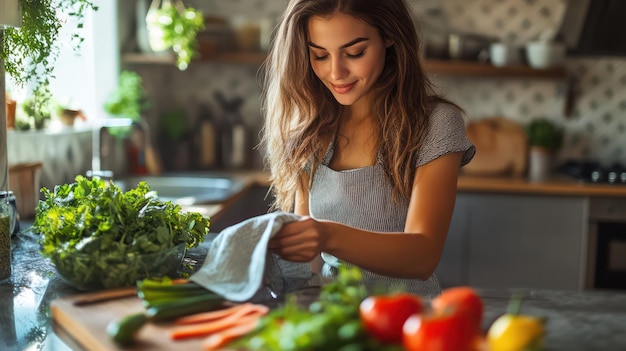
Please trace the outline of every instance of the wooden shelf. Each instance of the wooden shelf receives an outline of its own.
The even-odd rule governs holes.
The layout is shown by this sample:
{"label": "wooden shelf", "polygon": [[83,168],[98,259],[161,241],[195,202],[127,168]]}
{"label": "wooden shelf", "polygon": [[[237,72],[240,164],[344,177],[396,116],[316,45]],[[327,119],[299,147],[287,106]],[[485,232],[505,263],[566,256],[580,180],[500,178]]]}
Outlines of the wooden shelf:
{"label": "wooden shelf", "polygon": [[[191,63],[198,62],[226,63],[239,64],[261,64],[266,57],[266,53],[262,52],[226,52],[210,57],[194,59]],[[141,64],[174,65],[177,59],[172,55],[143,54],[139,53],[125,53],[121,58],[123,63],[130,64]]]}
{"label": "wooden shelf", "polygon": [[507,77],[559,79],[564,79],[568,76],[564,67],[557,67],[545,69],[535,69],[525,65],[520,65],[501,67],[497,67],[487,63],[482,63],[467,61],[445,60],[426,60],[424,64],[427,73],[450,76],[481,77]]}
{"label": "wooden shelf", "polygon": [[[499,78],[521,78],[562,80],[566,82],[567,89],[564,110],[564,114],[567,118],[572,115],[573,97],[573,83],[567,74],[567,70],[563,67],[557,67],[545,69],[535,69],[527,65],[520,65],[501,67],[497,67],[487,63],[453,60],[424,60],[424,69],[429,75],[454,77]],[[266,52],[225,52],[214,56],[197,59],[193,62],[260,65],[266,58]],[[171,55],[122,54],[122,62],[129,64],[175,64],[175,57]]]}
{"label": "wooden shelf", "polygon": [[[424,60],[425,71],[430,74],[450,76],[469,77],[512,77],[531,78],[564,79],[567,75],[565,68],[559,67],[544,69],[534,69],[526,65],[521,65],[502,67],[496,67],[490,64],[467,61],[445,60]],[[193,62],[245,64],[260,64],[266,59],[266,52],[224,52],[214,56],[197,59]],[[122,55],[122,62],[130,64],[175,64],[175,57],[172,55],[156,55],[129,53]]]}

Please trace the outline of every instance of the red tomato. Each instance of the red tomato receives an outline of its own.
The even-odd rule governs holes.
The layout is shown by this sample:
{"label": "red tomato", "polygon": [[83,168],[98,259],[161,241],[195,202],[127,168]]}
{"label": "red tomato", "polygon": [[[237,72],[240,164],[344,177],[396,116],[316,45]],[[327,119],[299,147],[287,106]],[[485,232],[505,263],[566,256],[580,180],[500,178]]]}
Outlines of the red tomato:
{"label": "red tomato", "polygon": [[360,305],[360,317],[367,331],[379,340],[386,343],[402,343],[402,332],[405,321],[412,315],[423,312],[424,306],[420,296],[404,293],[389,295],[377,295],[368,297],[363,300]]}
{"label": "red tomato", "polygon": [[434,298],[431,302],[431,306],[433,310],[441,312],[449,310],[453,313],[461,313],[468,314],[477,327],[480,328],[483,319],[484,307],[482,300],[472,288],[463,286],[444,289],[440,295]]}
{"label": "red tomato", "polygon": [[469,315],[456,313],[437,313],[432,314],[417,314],[412,316],[407,319],[403,327],[403,345],[406,351],[475,351],[480,341],[480,331],[475,326]]}

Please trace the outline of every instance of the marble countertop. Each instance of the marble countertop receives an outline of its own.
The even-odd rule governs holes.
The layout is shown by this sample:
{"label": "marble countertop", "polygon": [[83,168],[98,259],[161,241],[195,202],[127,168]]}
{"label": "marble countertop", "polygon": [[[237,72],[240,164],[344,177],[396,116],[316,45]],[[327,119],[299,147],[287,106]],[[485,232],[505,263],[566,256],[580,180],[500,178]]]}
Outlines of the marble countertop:
{"label": "marble countertop", "polygon": [[[67,343],[57,335],[52,327],[49,306],[51,301],[57,298],[82,293],[65,284],[57,275],[52,265],[38,253],[37,237],[28,232],[21,232],[12,239],[12,276],[9,282],[0,286],[0,349],[9,351],[30,349],[41,350],[71,350]],[[623,331],[626,324],[626,292],[614,291],[574,291],[521,289],[526,296],[522,308],[523,313],[547,317],[547,336],[545,350],[626,350],[626,335]],[[486,289],[475,287],[485,303],[485,317],[483,327],[486,331],[491,322],[506,310],[511,289]],[[195,255],[202,255],[196,251]]]}

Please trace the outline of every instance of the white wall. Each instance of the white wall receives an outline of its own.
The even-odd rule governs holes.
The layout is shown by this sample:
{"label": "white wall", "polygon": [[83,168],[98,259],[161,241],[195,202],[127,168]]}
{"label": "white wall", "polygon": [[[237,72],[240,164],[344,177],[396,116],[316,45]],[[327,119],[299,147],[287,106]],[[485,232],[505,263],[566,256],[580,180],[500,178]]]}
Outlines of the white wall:
{"label": "white wall", "polygon": [[76,53],[68,37],[68,32],[74,30],[71,24],[64,26],[60,39],[61,52],[54,71],[55,78],[51,80],[51,90],[54,96],[60,99],[71,99],[82,109],[89,118],[104,118],[106,115],[102,107],[104,102],[116,85],[120,67],[119,59],[117,27],[117,2],[108,0],[95,0],[98,10],[89,14],[86,20],[84,31],[85,40],[82,45],[80,52]]}

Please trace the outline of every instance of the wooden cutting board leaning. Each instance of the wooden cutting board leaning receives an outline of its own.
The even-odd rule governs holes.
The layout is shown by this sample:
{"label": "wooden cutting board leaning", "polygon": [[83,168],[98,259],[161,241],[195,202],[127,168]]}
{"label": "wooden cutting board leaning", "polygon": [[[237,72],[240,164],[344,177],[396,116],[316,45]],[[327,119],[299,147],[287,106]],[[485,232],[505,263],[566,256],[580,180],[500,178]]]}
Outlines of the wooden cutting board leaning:
{"label": "wooden cutting board leaning", "polygon": [[509,175],[517,177],[525,175],[528,161],[528,144],[525,129],[520,125],[514,121],[503,117],[492,117],[472,121],[467,124],[466,129],[467,135],[470,140],[476,147],[476,153],[473,160],[461,169],[464,174],[489,176],[502,175]]}

